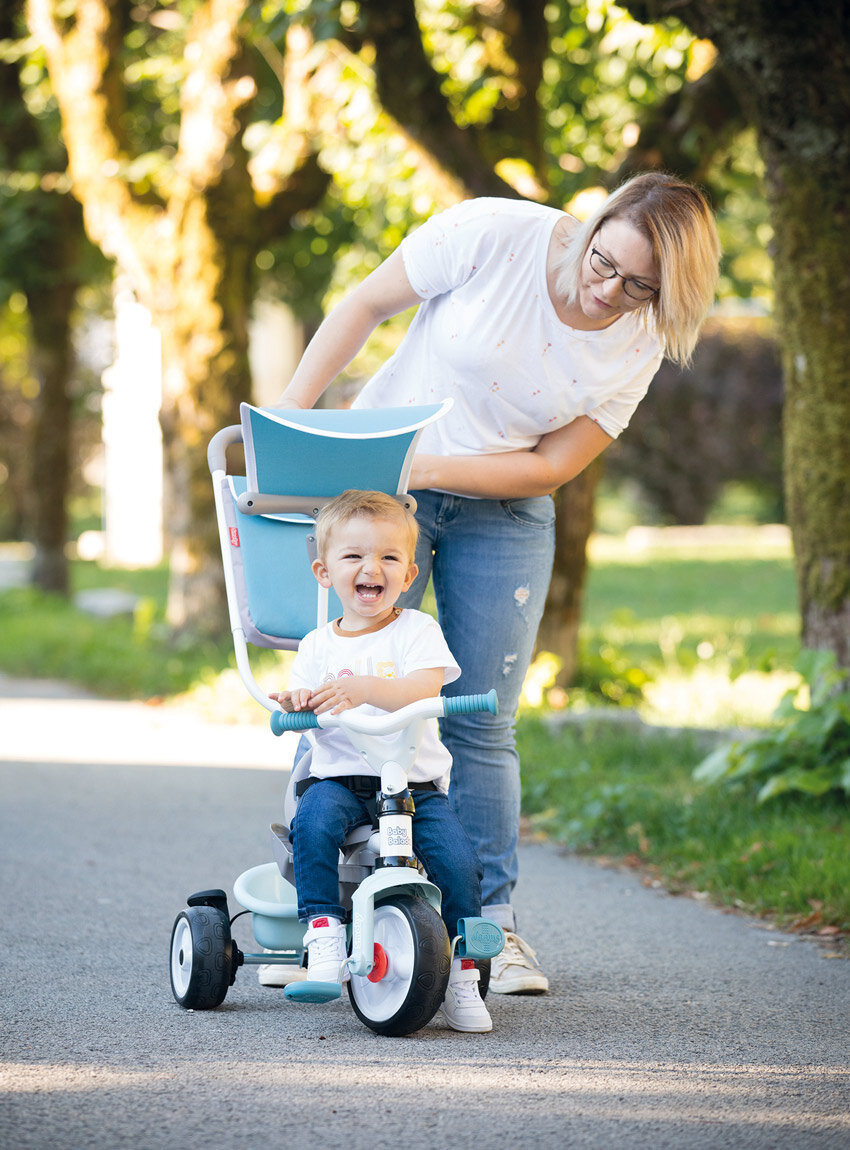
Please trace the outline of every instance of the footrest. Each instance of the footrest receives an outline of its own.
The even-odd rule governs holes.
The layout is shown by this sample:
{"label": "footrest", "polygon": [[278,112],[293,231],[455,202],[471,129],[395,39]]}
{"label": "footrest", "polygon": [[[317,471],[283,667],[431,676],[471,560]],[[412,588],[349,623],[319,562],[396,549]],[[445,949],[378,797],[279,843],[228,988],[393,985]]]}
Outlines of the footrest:
{"label": "footrest", "polygon": [[341,984],[334,982],[323,982],[303,980],[286,986],[284,992],[285,998],[300,1002],[317,1004],[324,1003],[340,998],[342,989]]}
{"label": "footrest", "polygon": [[458,920],[459,940],[457,946],[457,953],[460,958],[489,959],[502,952],[505,941],[504,931],[494,922],[483,917],[468,917]]}

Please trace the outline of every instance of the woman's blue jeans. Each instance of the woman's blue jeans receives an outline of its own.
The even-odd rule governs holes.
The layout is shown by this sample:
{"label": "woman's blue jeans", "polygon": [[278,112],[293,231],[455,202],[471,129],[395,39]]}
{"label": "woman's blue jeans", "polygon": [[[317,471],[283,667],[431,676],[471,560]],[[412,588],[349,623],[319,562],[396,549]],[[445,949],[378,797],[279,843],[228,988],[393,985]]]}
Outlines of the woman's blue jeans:
{"label": "woman's blue jeans", "polygon": [[449,717],[441,721],[441,736],[453,757],[449,797],[483,865],[482,902],[485,913],[505,929],[515,929],[510,897],[518,876],[517,852],[520,812],[519,760],[515,744],[515,716],[525,675],[531,659],[551,577],[555,531],[554,505],[550,496],[510,500],[481,500],[427,491],[415,491],[420,535],[416,558],[420,573],[400,604],[417,608],[432,575],[439,621],[451,650],[463,673],[444,693],[448,695],[486,692],[495,686],[499,701],[499,714],[479,713]]}
{"label": "woman's blue jeans", "polygon": [[[339,902],[338,871],[338,852],[348,833],[356,827],[371,822],[363,801],[342,784],[330,779],[322,779],[309,786],[299,799],[291,830],[299,919],[304,922],[319,915],[332,915],[343,920],[345,912]],[[444,794],[437,791],[420,791],[412,787],[411,792],[415,806],[413,821],[414,850],[432,882],[439,887],[442,895],[442,915],[450,938],[456,937],[458,918],[479,916],[481,912],[481,865],[467,835]]]}

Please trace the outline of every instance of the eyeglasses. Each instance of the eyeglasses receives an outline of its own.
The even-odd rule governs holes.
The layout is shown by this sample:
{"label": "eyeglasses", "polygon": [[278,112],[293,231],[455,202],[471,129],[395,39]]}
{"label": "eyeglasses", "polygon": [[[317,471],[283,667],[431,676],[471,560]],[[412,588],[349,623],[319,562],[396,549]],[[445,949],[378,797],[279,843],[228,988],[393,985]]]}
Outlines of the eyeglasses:
{"label": "eyeglasses", "polygon": [[589,260],[591,268],[596,274],[605,279],[620,278],[623,282],[623,290],[631,299],[645,301],[657,294],[660,289],[651,286],[635,278],[622,276],[609,261],[599,252],[595,248],[591,248]]}

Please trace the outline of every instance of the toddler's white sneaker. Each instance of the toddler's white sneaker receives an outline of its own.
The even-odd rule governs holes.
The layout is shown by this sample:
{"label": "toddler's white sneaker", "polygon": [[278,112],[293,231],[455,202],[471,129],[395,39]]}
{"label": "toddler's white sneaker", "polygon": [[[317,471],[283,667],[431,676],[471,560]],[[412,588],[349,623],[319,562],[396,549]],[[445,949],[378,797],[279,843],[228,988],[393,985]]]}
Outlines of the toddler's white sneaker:
{"label": "toddler's white sneaker", "polygon": [[347,942],[346,929],[337,918],[326,916],[314,918],[309,924],[304,936],[304,945],[308,952],[307,981],[334,982],[348,981],[348,970],[341,980],[341,967],[347,956]]}
{"label": "toddler's white sneaker", "polygon": [[442,1006],[442,1011],[450,1027],[458,1031],[484,1033],[492,1030],[492,1021],[478,990],[479,973],[472,959],[454,958],[445,997]]}

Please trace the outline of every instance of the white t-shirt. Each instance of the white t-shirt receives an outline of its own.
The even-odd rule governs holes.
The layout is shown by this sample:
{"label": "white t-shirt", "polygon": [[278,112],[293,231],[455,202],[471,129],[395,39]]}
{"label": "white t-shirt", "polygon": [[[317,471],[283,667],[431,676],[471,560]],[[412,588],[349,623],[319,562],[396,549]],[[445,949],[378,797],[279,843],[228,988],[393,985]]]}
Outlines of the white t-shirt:
{"label": "white t-shirt", "polygon": [[581,332],[560,321],[548,293],[546,277],[547,255],[553,228],[565,215],[557,209],[524,201],[481,198],[462,202],[433,217],[402,241],[401,250],[410,284],[423,299],[399,348],[362,389],[354,406],[368,408],[436,403],[450,396],[455,403],[448,415],[424,428],[418,449],[440,455],[482,454],[534,447],[541,437],[585,413],[613,438],[625,428],[661,362],[661,345],[640,312],[626,313],[607,329]]}
{"label": "white t-shirt", "polygon": [[[444,668],[444,686],[459,677],[460,669],[450,651],[438,623],[430,616],[417,610],[405,609],[393,622],[378,631],[362,636],[340,635],[334,632],[333,622],[311,632],[301,641],[291,670],[290,689],[304,687],[315,689],[325,682],[346,676],[371,675],[388,678],[398,678],[420,669]],[[309,774],[321,778],[344,775],[373,773],[341,729],[320,729],[305,731],[313,750]],[[439,739],[437,720],[428,719],[418,753],[408,777],[411,783],[433,781],[445,793],[448,789],[451,755]],[[379,708],[364,704],[355,710],[364,714],[384,714]]]}

